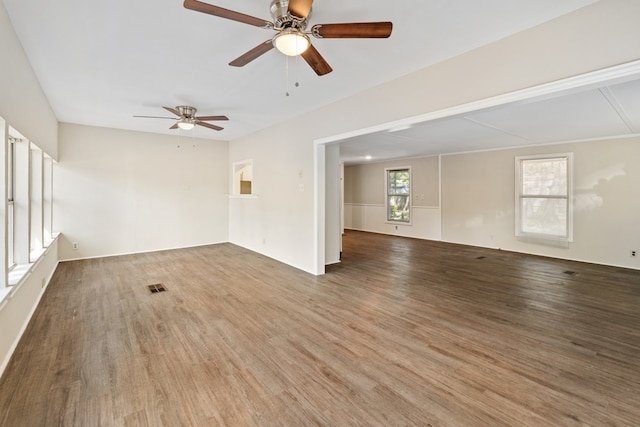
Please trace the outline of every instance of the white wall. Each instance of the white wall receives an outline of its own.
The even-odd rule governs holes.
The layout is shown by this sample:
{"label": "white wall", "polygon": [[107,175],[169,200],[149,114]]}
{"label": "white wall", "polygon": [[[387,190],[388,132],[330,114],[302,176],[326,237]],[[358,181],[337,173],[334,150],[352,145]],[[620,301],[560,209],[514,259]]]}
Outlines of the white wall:
{"label": "white wall", "polygon": [[340,262],[341,257],[341,242],[342,236],[341,213],[342,204],[341,177],[341,169],[339,144],[327,146],[325,152],[325,202],[325,232],[325,262],[327,265]]}
{"label": "white wall", "polygon": [[[187,132],[182,136],[160,135],[62,123],[60,127],[59,161],[54,172],[54,230],[63,233],[59,249],[61,260],[140,252],[224,242],[228,241],[228,203],[229,179],[228,142],[192,138]],[[72,250],[72,242],[78,242],[78,250]]]}
{"label": "white wall", "polygon": [[231,163],[253,158],[253,178],[252,187],[256,198],[230,198],[229,241],[236,244],[305,270],[312,271],[314,250],[313,215],[314,210],[313,193],[314,185],[313,178],[314,172],[312,151],[307,143],[307,131],[295,120],[284,125],[266,130],[246,139],[233,141],[229,146]]}
{"label": "white wall", "polygon": [[[57,157],[58,145],[57,133],[58,122],[44,95],[19,41],[8,18],[4,5],[0,1],[0,115],[6,122],[35,143],[52,157]],[[44,290],[42,283],[47,284],[57,264],[57,245],[55,241],[45,253],[37,265],[33,266],[31,272],[18,287],[12,289],[8,296],[0,304],[0,376],[3,371]]]}
{"label": "white wall", "polygon": [[[318,261],[315,240],[325,237],[315,235],[321,228],[314,225],[314,216],[321,217],[314,209],[314,194],[297,190],[298,171],[304,170],[305,189],[311,188],[309,178],[314,166],[314,140],[332,136],[442,109],[632,61],[640,58],[640,28],[635,17],[640,16],[640,3],[636,0],[603,0],[582,9],[526,31],[353,96],[313,112],[233,142],[230,146],[230,159],[232,163],[251,157],[254,161],[255,183],[260,195],[259,199],[231,201],[230,210],[230,241],[313,273],[322,273],[324,264]],[[330,75],[316,80],[314,84],[331,84]],[[324,214],[324,200],[315,203]]]}
{"label": "white wall", "polygon": [[[640,248],[640,184],[640,138],[583,143],[443,156],[442,161],[442,237],[445,241],[590,262],[640,269],[640,257],[630,257],[630,250]],[[514,157],[523,155],[563,153],[574,152],[574,241],[566,248],[553,247],[519,241],[515,237],[514,198]]]}

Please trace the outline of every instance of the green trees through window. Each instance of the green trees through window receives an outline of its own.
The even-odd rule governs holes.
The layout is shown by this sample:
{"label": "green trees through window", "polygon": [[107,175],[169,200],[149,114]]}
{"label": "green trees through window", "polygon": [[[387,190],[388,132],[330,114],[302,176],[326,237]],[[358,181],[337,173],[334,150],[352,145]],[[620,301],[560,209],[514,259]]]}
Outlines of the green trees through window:
{"label": "green trees through window", "polygon": [[410,223],[411,180],[411,175],[409,167],[400,169],[386,169],[386,193],[387,221],[395,222]]}

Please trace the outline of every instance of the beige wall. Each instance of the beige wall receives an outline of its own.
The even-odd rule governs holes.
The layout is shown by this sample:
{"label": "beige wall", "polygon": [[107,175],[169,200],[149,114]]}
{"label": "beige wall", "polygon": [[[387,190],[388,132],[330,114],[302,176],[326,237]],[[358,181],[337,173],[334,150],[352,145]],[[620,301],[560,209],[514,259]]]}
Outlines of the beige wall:
{"label": "beige wall", "polygon": [[[629,250],[640,248],[640,228],[638,224],[640,213],[640,138],[559,145],[523,149],[443,156],[442,161],[442,239],[451,242],[490,247],[554,257],[635,268],[640,269],[640,257],[632,258]],[[514,203],[515,198],[514,169],[515,156],[551,153],[574,152],[574,240],[568,248],[552,247],[518,241],[515,237]]]}
{"label": "beige wall", "polygon": [[[344,218],[345,228],[350,229],[418,238],[437,240],[441,238],[440,208],[439,193],[439,158],[434,156],[383,162],[370,163],[345,167],[345,179]],[[386,219],[385,182],[385,168],[410,167],[412,176],[411,187],[412,194],[411,211],[411,224],[406,224],[389,223]]]}
{"label": "beige wall", "polygon": [[[347,228],[430,239],[439,239],[455,243],[493,248],[567,259],[640,269],[640,256],[630,257],[631,249],[640,252],[640,184],[640,138],[553,145],[442,156],[441,165],[442,169],[441,178],[437,176],[437,157],[345,167],[345,224]],[[574,238],[567,248],[557,247],[519,241],[515,236],[515,156],[568,153],[573,153],[573,175]],[[385,223],[383,189],[384,167],[411,165],[413,171],[428,170],[433,182],[442,181],[442,198],[440,216],[425,217],[418,204],[413,207],[414,224],[398,231]],[[420,182],[415,182],[415,191],[419,191]],[[439,226],[440,236],[432,229]]]}
{"label": "beige wall", "polygon": [[431,156],[394,161],[370,163],[359,165],[345,166],[345,203],[362,204],[385,205],[385,168],[411,167],[412,176],[412,206],[420,206],[435,207],[439,206],[439,183],[438,156]]}
{"label": "beige wall", "polygon": [[[228,215],[229,171],[227,142],[185,137],[144,133],[62,123],[60,127],[60,159],[54,174],[54,230],[64,233],[59,245],[60,260],[148,251],[224,242],[228,241]],[[71,242],[79,242],[79,250],[72,250]]]}

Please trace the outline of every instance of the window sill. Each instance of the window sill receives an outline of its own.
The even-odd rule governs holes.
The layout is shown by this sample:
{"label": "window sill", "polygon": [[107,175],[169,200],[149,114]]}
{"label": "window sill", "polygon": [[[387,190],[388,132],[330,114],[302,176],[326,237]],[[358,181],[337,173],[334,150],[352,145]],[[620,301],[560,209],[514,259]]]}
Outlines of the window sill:
{"label": "window sill", "polygon": [[38,261],[27,264],[17,264],[9,271],[8,276],[8,287],[14,287],[20,283],[22,279],[28,276],[32,268],[36,263]]}
{"label": "window sill", "polygon": [[0,288],[0,306],[1,308],[2,304],[4,301],[9,299],[8,295],[12,292],[13,288],[14,287],[6,287],[4,288]]}
{"label": "window sill", "polygon": [[15,264],[8,273],[7,282],[7,286],[0,289],[0,308],[4,302],[10,299],[24,281],[31,273],[38,263],[43,259],[58,237],[56,234],[53,239],[47,242],[47,246],[41,250],[31,252],[30,255],[31,262],[27,264]]}
{"label": "window sill", "polygon": [[31,251],[29,255],[30,263],[31,264],[35,263],[47,250],[49,246],[50,245],[46,245],[46,246],[40,249],[34,250]]}

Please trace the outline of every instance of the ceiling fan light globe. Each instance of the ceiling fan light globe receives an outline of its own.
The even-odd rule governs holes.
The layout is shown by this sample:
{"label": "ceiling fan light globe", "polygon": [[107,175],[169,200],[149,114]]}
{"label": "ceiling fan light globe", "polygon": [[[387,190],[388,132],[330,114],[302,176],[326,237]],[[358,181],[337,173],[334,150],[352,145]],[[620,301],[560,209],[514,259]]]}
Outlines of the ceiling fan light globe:
{"label": "ceiling fan light globe", "polygon": [[195,125],[193,122],[189,121],[179,121],[177,124],[179,128],[185,130],[189,130],[193,129]]}
{"label": "ceiling fan light globe", "polygon": [[299,31],[292,29],[287,29],[274,36],[273,43],[277,50],[278,50],[285,55],[290,56],[298,56],[307,50],[310,45],[310,41],[307,35]]}

